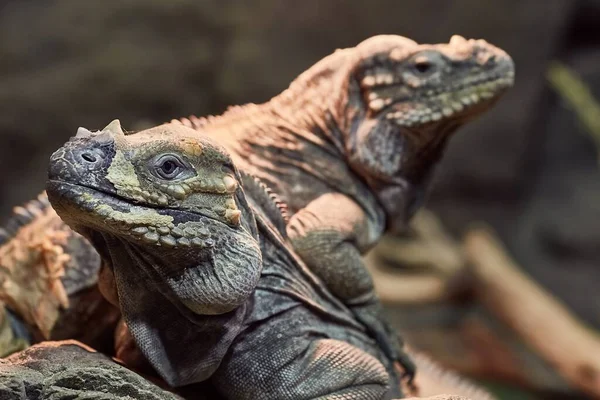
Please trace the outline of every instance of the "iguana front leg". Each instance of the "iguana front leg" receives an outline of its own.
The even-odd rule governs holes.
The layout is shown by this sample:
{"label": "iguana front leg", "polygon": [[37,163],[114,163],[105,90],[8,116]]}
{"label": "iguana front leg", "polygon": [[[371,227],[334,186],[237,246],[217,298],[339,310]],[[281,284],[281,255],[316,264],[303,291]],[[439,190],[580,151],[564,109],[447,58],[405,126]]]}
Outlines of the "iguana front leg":
{"label": "iguana front leg", "polygon": [[[369,248],[381,233],[382,229],[372,222],[360,206],[350,198],[340,193],[326,193],[310,203],[291,217],[287,227],[288,236],[294,248],[313,272],[321,278],[332,293],[349,305],[360,305],[374,301],[376,297],[372,280],[361,259],[361,253]],[[346,279],[339,279],[342,275]]]}
{"label": "iguana front leg", "polygon": [[[397,380],[391,377],[384,363],[385,359],[378,348],[374,347],[372,340],[362,335],[355,335],[345,330],[339,331],[329,318],[325,318],[297,302],[298,297],[289,297],[286,291],[279,293],[271,288],[258,288],[255,294],[280,308],[276,315],[265,319],[262,312],[257,321],[251,322],[231,346],[230,351],[211,380],[226,399],[303,400],[329,399],[346,400],[387,400],[401,396]],[[361,350],[361,344],[366,346]]]}
{"label": "iguana front leg", "polygon": [[414,367],[403,353],[398,336],[385,320],[382,309],[375,292],[372,279],[361,258],[361,253],[367,250],[381,233],[382,229],[373,219],[368,217],[362,208],[350,198],[340,193],[327,193],[318,198],[292,216],[287,226],[288,236],[295,250],[309,267],[325,284],[331,292],[348,306],[356,317],[376,340],[389,357],[400,362],[410,377],[414,374]]}

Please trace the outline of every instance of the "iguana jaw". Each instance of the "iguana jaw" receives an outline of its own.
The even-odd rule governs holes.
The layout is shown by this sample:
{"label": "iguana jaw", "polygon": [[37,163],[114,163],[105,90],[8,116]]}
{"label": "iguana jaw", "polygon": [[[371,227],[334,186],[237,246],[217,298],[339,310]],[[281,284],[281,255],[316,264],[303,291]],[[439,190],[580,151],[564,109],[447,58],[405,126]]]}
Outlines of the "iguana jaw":
{"label": "iguana jaw", "polygon": [[55,208],[64,220],[80,229],[91,229],[118,236],[137,245],[158,247],[161,251],[170,250],[174,251],[187,248],[196,249],[204,249],[214,245],[210,232],[205,228],[189,229],[193,222],[201,226],[208,219],[212,220],[214,224],[225,230],[233,230],[230,226],[208,215],[167,208],[157,208],[134,205],[115,195],[85,186],[57,180],[48,180],[47,185],[47,190]]}
{"label": "iguana jaw", "polygon": [[[120,268],[138,268],[151,287],[164,287],[163,294],[167,300],[183,305],[196,314],[219,314],[229,312],[245,302],[252,292],[261,272],[261,258],[255,236],[254,222],[240,188],[236,185],[229,190],[225,187],[205,193],[207,185],[201,186],[197,192],[192,191],[183,199],[172,199],[167,206],[160,206],[152,200],[140,200],[136,195],[140,190],[128,191],[126,185],[135,183],[148,192],[160,184],[139,182],[149,177],[142,172],[147,159],[154,160],[154,151],[163,152],[162,147],[153,147],[154,136],[141,133],[126,139],[118,134],[110,141],[111,135],[100,137],[101,149],[95,136],[80,137],[70,141],[52,156],[49,170],[48,195],[58,214],[74,229],[90,239],[113,267],[117,276]],[[178,155],[188,160],[195,174],[212,171],[218,176],[223,174],[220,166],[211,164],[216,160],[227,161],[227,156],[205,152],[204,156],[210,160],[195,160],[184,153]],[[118,255],[105,248],[108,241],[126,249]],[[92,157],[81,157],[87,153],[101,155],[94,164],[89,161]],[[238,216],[232,221],[228,213],[234,206]],[[131,258],[131,254],[144,254],[148,256]],[[145,152],[142,158],[136,158],[139,151]],[[136,265],[129,265],[132,259]],[[186,146],[191,144],[189,137]]]}
{"label": "iguana jaw", "polygon": [[[51,202],[61,217],[88,239],[105,260],[103,278],[98,283],[103,294],[108,295],[109,301],[118,307],[138,347],[153,367],[168,384],[175,387],[207,379],[215,372],[236,335],[246,312],[246,302],[251,293],[261,269],[260,254],[255,242],[237,234],[235,229],[221,222],[201,216],[191,219],[206,229],[207,225],[200,220],[204,218],[225,232],[215,239],[217,229],[211,229],[213,244],[218,248],[190,246],[174,248],[139,240],[112,227],[92,207],[86,208],[92,198],[120,213],[132,208],[126,201],[89,188],[54,180],[48,183],[47,189]],[[240,243],[241,255],[228,253],[228,248],[217,243],[226,236],[225,241]],[[193,374],[189,375],[189,359],[178,356],[183,351],[192,352],[201,362],[194,366]],[[237,257],[240,262],[238,272],[235,265],[223,265],[223,255],[227,259]],[[164,335],[174,330],[176,335]],[[78,201],[83,197],[88,198],[86,202]]]}
{"label": "iguana jaw", "polygon": [[[195,224],[211,236],[205,237],[205,246],[189,245],[173,247],[139,238],[114,225],[94,209],[93,203],[108,205],[116,213],[126,213],[137,207],[119,198],[85,187],[51,180],[47,187],[50,200],[60,216],[70,225],[88,239],[105,260],[103,278],[99,283],[102,293],[108,296],[109,301],[119,307],[123,317],[138,347],[160,376],[172,386],[180,386],[207,379],[215,372],[236,336],[246,311],[246,304],[260,276],[262,261],[258,245],[252,236],[243,231],[211,218],[188,213],[189,221],[185,222],[189,228]],[[194,365],[193,374],[188,374],[190,357],[181,357],[180,352],[191,352],[202,361]],[[146,211],[173,218],[175,225],[180,214],[168,214],[169,210],[146,209]],[[235,248],[230,247],[231,242],[237,244]],[[175,335],[164,334],[175,331]],[[79,201],[83,196],[87,201]],[[159,227],[153,231],[159,233]]]}

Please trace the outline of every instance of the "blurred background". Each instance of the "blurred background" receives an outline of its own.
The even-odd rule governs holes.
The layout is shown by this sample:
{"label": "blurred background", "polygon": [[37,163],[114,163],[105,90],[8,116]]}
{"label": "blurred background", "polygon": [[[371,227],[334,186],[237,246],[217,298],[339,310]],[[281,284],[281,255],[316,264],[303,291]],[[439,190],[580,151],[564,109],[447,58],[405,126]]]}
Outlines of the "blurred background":
{"label": "blurred background", "polygon": [[[385,33],[405,35],[419,42],[447,42],[453,33],[470,38],[483,38],[511,53],[517,67],[516,85],[493,110],[455,135],[440,167],[428,204],[450,239],[459,241],[474,222],[486,222],[497,234],[507,252],[529,277],[555,296],[581,323],[594,330],[600,328],[600,176],[598,160],[600,116],[593,95],[600,96],[600,0],[507,0],[488,2],[477,0],[280,1],[186,0],[80,1],[0,0],[0,215],[6,217],[13,206],[31,198],[43,188],[48,156],[81,126],[98,130],[117,117],[127,131],[182,116],[220,114],[229,105],[266,101],[282,90],[300,73],[337,48],[353,46],[372,35]],[[472,300],[462,298],[421,304],[389,304],[389,312],[409,344],[480,380],[500,382],[503,398],[587,398],[556,373],[552,365]],[[465,320],[485,319],[486,334],[496,341],[480,342],[465,332]],[[402,262],[384,255],[377,261],[402,269]],[[483,342],[505,347],[493,354],[481,350]]]}

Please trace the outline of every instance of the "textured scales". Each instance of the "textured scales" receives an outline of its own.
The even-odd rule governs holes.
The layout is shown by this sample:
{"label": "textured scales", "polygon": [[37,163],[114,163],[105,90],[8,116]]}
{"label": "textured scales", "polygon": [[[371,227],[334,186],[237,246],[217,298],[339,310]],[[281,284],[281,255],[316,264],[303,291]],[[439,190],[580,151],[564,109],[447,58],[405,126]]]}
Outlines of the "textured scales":
{"label": "textured scales", "polygon": [[[55,333],[66,328],[72,335],[80,337],[81,327],[72,326],[73,330],[63,326],[65,313],[63,309],[74,308],[78,302],[80,292],[93,288],[96,284],[100,261],[98,254],[80,235],[73,231],[60,220],[50,205],[44,192],[39,197],[20,207],[15,207],[12,216],[0,231],[0,288],[0,300],[15,314],[32,328],[30,333],[36,338],[49,339]],[[91,303],[86,312],[92,312],[94,308]],[[92,301],[86,294],[86,300]]]}
{"label": "textured scales", "polygon": [[[423,396],[444,393],[461,394],[472,400],[490,400],[494,398],[480,388],[451,372],[442,369],[425,356],[408,351],[417,366],[416,382],[419,394]],[[39,198],[24,205],[25,213],[21,208],[15,209],[15,214],[5,226],[13,226],[4,234],[1,248],[7,249],[11,246],[25,244],[19,234],[23,228],[44,237],[48,237],[44,218],[39,217],[46,212],[51,213],[56,217],[52,220],[62,226],[61,230],[68,231],[69,229],[58,217],[50,206],[46,194],[42,193]],[[68,293],[70,303],[74,303],[78,290],[77,282],[80,286],[93,278],[86,271],[86,257],[95,253],[89,242],[75,232],[71,232],[71,237],[80,241],[77,246],[63,248],[63,252],[80,261],[67,269],[67,274],[60,277]],[[282,234],[286,232],[283,219],[278,218],[275,204],[269,203],[267,196],[261,195],[257,188],[264,186],[259,180],[246,174],[241,174],[245,190],[258,194],[254,196],[254,207],[262,207],[270,211],[265,213]],[[89,344],[93,344],[79,332],[91,323],[95,326],[95,331],[106,331],[106,335],[110,335],[115,323],[98,318],[91,319],[87,324],[81,315],[77,315],[75,320],[69,323],[68,316],[66,331],[61,332],[63,338],[82,337]],[[40,268],[33,257],[29,257],[28,261],[16,267],[34,271]],[[109,375],[111,368],[100,366],[95,360],[97,373]],[[76,371],[80,369],[79,360],[72,358],[66,362]],[[197,399],[199,395],[199,388],[190,388],[190,396],[185,398]],[[17,339],[28,339],[27,332],[14,332]],[[46,382],[50,380],[51,371],[41,370],[42,375]],[[0,264],[5,268],[10,265],[5,257],[0,259]],[[17,308],[16,313],[22,316],[29,315],[24,311]],[[93,390],[86,387],[76,388],[72,386],[72,390]],[[213,399],[217,398],[214,393],[208,392],[208,398]],[[26,321],[36,329],[41,329],[32,321]],[[61,353],[53,345],[48,351]],[[2,381],[15,379],[12,375],[9,377],[3,376]],[[59,321],[55,331],[66,323]],[[137,375],[132,375],[131,382],[136,383]],[[125,358],[122,353],[117,353],[117,358]],[[35,360],[27,351],[28,359]],[[19,350],[12,347],[3,350]],[[27,379],[21,374],[18,379]],[[202,394],[208,389],[202,388]],[[132,351],[126,347],[124,351]],[[47,289],[51,296],[52,291]],[[111,396],[108,392],[107,399]]]}
{"label": "textured scales", "polygon": [[353,48],[339,50],[319,62],[296,79],[286,91],[265,104],[234,107],[222,116],[205,118],[192,117],[176,121],[217,139],[230,151],[237,166],[262,180],[287,204],[289,217],[287,232],[295,250],[333,293],[347,304],[393,358],[397,358],[410,371],[411,366],[403,357],[393,332],[384,321],[371,279],[362,262],[361,255],[372,247],[386,229],[401,230],[422,203],[435,165],[441,156],[450,135],[465,123],[489,109],[514,81],[514,64],[506,53],[482,40],[468,40],[455,35],[448,44],[422,45],[401,36],[374,36]]}
{"label": "textured scales", "polygon": [[[224,398],[241,399],[265,398],[282,399],[325,398],[352,399],[387,399],[400,396],[398,376],[393,362],[366,333],[342,304],[327,291],[285,244],[284,219],[271,195],[255,178],[237,173],[224,151],[190,130],[176,125],[164,125],[126,138],[120,130],[106,130],[85,138],[77,138],[55,153],[51,161],[48,188],[50,198],[62,218],[91,241],[106,258],[104,269],[109,269],[112,280],[103,284],[115,286],[116,296],[112,299],[120,308],[133,338],[150,364],[173,386],[202,382],[208,379]],[[136,172],[137,182],[146,181],[145,189],[164,186],[165,181],[174,184],[193,176],[211,179],[216,169],[218,177],[224,169],[236,179],[234,201],[243,214],[239,222],[234,224],[221,215],[220,197],[234,195],[216,188],[188,194],[184,199],[172,199],[163,209],[148,201],[137,201],[137,188],[129,192],[115,188],[111,165],[117,154],[119,166],[126,161]],[[181,213],[186,221],[197,219],[205,223],[214,218],[209,229],[216,243],[207,261],[203,247],[166,246],[161,242],[151,243],[130,233],[130,226],[113,223],[111,214],[98,212],[97,199],[110,209],[131,216],[125,220],[149,224],[148,215],[156,214],[156,224],[177,223]],[[226,282],[215,290],[208,284],[174,288],[167,280],[167,287],[162,286],[164,269],[173,280],[182,275],[187,283],[190,270],[196,269],[196,277],[220,273],[214,262],[225,258],[230,273],[219,277]],[[190,156],[186,149],[162,146],[163,136],[192,138],[202,143],[208,163]],[[481,391],[452,379],[425,364],[424,376],[437,378],[446,387],[473,394],[482,395]],[[239,292],[239,276],[254,288],[234,310],[223,309],[230,305],[231,291]],[[179,159],[185,167],[167,179],[157,169],[164,170],[166,156]],[[255,241],[263,258],[256,253],[245,259],[239,256],[239,248],[252,248]],[[208,291],[212,304],[190,304],[189,298],[206,299],[196,291]],[[91,162],[90,152],[101,156],[101,162]],[[222,235],[235,237],[233,247]],[[257,270],[261,272],[259,281],[251,280]],[[206,220],[208,207],[217,211]],[[199,201],[197,193],[208,197],[208,201]],[[164,220],[165,213],[170,213],[172,223]],[[435,386],[429,383],[429,393],[435,393]],[[142,257],[131,257],[132,253],[146,254]],[[111,144],[106,134],[115,138]],[[203,204],[199,209],[189,204]]]}
{"label": "textured scales", "polygon": [[[221,117],[183,119],[181,123],[201,130],[222,142],[229,150],[236,164],[265,182],[289,208],[290,220],[288,231],[297,250],[304,256],[314,254],[313,259],[304,258],[321,277],[333,276],[334,280],[324,282],[348,303],[352,303],[356,286],[362,291],[371,285],[368,275],[358,273],[354,282],[335,288],[341,275],[346,283],[350,275],[346,263],[352,271],[362,268],[359,256],[386,228],[401,227],[421,202],[432,167],[440,156],[446,139],[457,127],[489,108],[504,90],[512,84],[514,73],[512,62],[504,52],[484,42],[454,37],[447,45],[418,45],[411,40],[395,36],[382,36],[372,38],[351,49],[340,50],[323,60],[303,74],[283,93],[266,104],[235,107]],[[350,223],[323,225],[317,208],[316,219],[310,205],[317,196],[341,193],[364,214],[351,216]],[[386,339],[376,316],[374,325],[362,318],[374,335]],[[340,244],[346,249],[339,261],[328,256]],[[322,210],[344,207],[335,202]],[[398,116],[398,112],[410,114],[410,119]],[[364,314],[368,317],[375,314],[371,310]],[[368,289],[364,298],[370,301]],[[307,218],[312,225],[303,223]]]}
{"label": "textured scales", "polygon": [[[310,399],[322,397],[345,399],[389,399],[400,396],[400,382],[394,365],[343,304],[330,294],[285,244],[284,238],[270,221],[284,222],[275,203],[259,185],[246,187],[225,150],[193,130],[176,124],[164,125],[127,136],[113,124],[102,131],[74,138],[51,156],[47,189],[50,201],[62,219],[92,242],[102,255],[113,279],[104,282],[116,296],[111,299],[120,308],[127,327],[137,346],[154,369],[172,386],[182,386],[210,380],[224,397],[234,399]],[[130,231],[140,227],[154,227],[157,235],[172,235],[175,229],[184,230],[194,224],[194,236],[204,240],[202,245],[165,244],[162,240],[150,241]],[[166,206],[157,205],[151,194],[181,184],[191,184],[184,197],[168,193]],[[227,210],[235,209],[241,213],[235,220],[227,217]],[[225,177],[231,177],[236,184],[220,186]],[[134,171],[135,177],[123,177],[120,171]],[[205,180],[213,183],[194,186],[190,183]]]}

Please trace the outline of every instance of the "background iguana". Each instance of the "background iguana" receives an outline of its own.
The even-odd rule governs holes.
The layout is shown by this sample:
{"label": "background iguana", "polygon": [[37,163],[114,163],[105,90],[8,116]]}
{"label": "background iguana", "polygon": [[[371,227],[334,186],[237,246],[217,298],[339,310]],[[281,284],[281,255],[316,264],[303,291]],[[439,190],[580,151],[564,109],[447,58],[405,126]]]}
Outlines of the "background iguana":
{"label": "background iguana", "polygon": [[[352,314],[303,264],[285,243],[282,216],[264,188],[249,178],[243,181],[225,150],[196,131],[178,124],[168,124],[127,136],[113,124],[94,134],[82,132],[51,156],[47,189],[52,205],[63,220],[93,243],[106,262],[111,281],[104,281],[103,291],[112,303],[118,305],[135,342],[148,361],[171,386],[181,386],[210,380],[225,398],[238,399],[388,399],[400,396],[398,375],[392,359],[387,357]],[[181,188],[185,193],[164,205],[160,198],[167,193],[179,193]]]}
{"label": "background iguana", "polygon": [[265,104],[237,107],[220,116],[206,119],[191,118],[180,122],[207,133],[226,146],[239,168],[259,177],[287,204],[289,216],[287,231],[294,249],[337,297],[343,300],[381,343],[389,354],[410,369],[381,314],[370,276],[360,256],[373,245],[387,228],[401,229],[423,201],[433,168],[441,156],[448,138],[458,127],[488,109],[514,81],[514,63],[506,53],[482,40],[468,40],[455,35],[448,44],[422,45],[401,36],[383,36],[372,37],[353,48],[339,50],[322,60],[295,80],[286,91]]}

